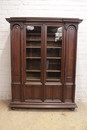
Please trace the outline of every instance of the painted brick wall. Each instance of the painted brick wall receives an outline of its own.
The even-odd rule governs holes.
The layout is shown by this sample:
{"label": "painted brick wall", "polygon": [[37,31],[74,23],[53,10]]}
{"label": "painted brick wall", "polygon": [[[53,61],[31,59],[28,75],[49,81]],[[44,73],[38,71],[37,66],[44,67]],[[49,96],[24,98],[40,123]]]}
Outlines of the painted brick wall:
{"label": "painted brick wall", "polygon": [[77,50],[78,48],[77,55],[77,62],[76,87],[76,100],[83,101],[87,101],[87,40],[86,42],[87,34],[87,0],[0,0],[0,99],[10,99],[11,97],[11,71],[10,60],[10,34],[9,23],[6,22],[5,18],[8,17],[12,17],[17,16],[21,17],[25,16],[37,17],[65,17],[80,18],[85,20],[79,25],[78,38],[78,43]]}

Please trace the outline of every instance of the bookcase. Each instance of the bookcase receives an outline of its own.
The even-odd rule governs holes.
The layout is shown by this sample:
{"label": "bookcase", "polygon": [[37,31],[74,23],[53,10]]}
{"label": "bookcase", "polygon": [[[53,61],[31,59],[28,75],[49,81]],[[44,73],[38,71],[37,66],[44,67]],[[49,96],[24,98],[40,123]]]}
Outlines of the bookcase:
{"label": "bookcase", "polygon": [[12,100],[10,103],[10,107],[13,108],[69,108],[73,109],[76,108],[75,99],[75,82],[76,60],[76,53],[77,39],[77,35],[78,25],[82,20],[78,18],[42,18],[20,17],[12,17],[10,18],[6,18],[6,20],[10,23],[11,45],[11,64],[12,86]]}

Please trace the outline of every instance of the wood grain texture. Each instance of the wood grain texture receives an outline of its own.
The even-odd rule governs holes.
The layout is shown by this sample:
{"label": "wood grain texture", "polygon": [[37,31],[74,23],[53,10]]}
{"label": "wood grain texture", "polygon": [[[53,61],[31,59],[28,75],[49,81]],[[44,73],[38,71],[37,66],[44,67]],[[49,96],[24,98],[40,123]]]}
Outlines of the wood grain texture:
{"label": "wood grain texture", "polygon": [[65,81],[68,82],[73,82],[74,74],[75,65],[74,67],[75,64],[74,62],[75,56],[76,55],[74,55],[76,50],[75,46],[76,42],[75,44],[76,34],[76,30],[74,26],[69,26],[67,30],[66,37],[66,62],[65,67],[66,65],[65,70]]}
{"label": "wood grain texture", "polygon": [[77,23],[83,22],[82,21],[82,19],[76,18],[50,18],[44,17],[46,18],[38,17],[40,18],[36,17],[32,18],[34,17],[9,17],[11,18],[7,18],[5,19],[9,22],[16,22],[14,21],[21,22],[36,22],[34,21],[39,22],[57,22],[61,23],[59,22],[66,23],[64,22],[69,23],[67,22],[72,23],[74,23],[72,22]]}
{"label": "wood grain texture", "polygon": [[[76,51],[77,41],[76,43],[77,35],[77,23],[75,27],[75,24],[67,24],[66,27],[66,50],[65,65],[65,90],[67,90],[63,93],[65,93],[65,101],[72,102],[70,101],[74,102],[75,92],[75,75],[76,61]],[[69,84],[70,82],[72,85],[71,87]]]}
{"label": "wood grain texture", "polygon": [[20,100],[20,93],[21,79],[21,67],[20,69],[21,65],[21,61],[20,63],[21,59],[21,54],[20,56],[21,51],[21,47],[20,49],[21,45],[21,42],[20,44],[21,38],[21,33],[20,26],[18,24],[14,24],[16,25],[12,26],[11,31],[11,37],[12,35],[11,40],[11,60],[12,58],[11,62],[12,68],[11,67],[12,71],[12,100]]}

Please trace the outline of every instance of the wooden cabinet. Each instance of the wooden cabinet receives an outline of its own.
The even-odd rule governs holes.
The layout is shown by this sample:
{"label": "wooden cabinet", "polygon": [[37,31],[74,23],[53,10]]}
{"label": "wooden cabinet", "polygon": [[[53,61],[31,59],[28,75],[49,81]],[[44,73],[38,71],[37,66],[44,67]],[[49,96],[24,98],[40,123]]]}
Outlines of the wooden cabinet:
{"label": "wooden cabinet", "polygon": [[78,24],[82,21],[81,19],[59,18],[27,18],[19,17],[21,18],[14,17],[10,17],[12,18],[6,18],[6,20],[10,23],[11,37],[11,62],[12,84],[12,100],[10,104],[10,107],[25,108],[74,108],[76,107],[75,100],[75,76],[76,56],[77,36]]}

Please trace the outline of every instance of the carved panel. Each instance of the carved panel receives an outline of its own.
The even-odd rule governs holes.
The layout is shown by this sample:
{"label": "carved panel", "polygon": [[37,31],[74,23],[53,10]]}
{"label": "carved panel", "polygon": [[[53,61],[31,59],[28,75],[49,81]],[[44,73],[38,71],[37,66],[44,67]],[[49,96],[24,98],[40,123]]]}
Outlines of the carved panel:
{"label": "carved panel", "polygon": [[21,29],[23,29],[24,24],[22,22],[18,23],[20,22],[13,22],[13,24],[12,22],[10,26],[11,30],[16,26],[17,28],[17,26]]}
{"label": "carved panel", "polygon": [[[21,79],[21,72],[20,68],[21,64],[20,62],[21,58],[21,50],[20,45],[21,47],[20,43],[21,45],[21,33],[20,26],[18,25],[14,25],[13,27],[12,25],[11,35],[12,33],[11,42],[11,55],[12,53],[11,57],[12,61],[11,59],[12,69],[12,81],[13,95],[13,100],[20,100],[21,96],[20,98],[20,91]],[[18,85],[19,83],[20,85]]]}
{"label": "carved panel", "polygon": [[57,99],[62,100],[62,86],[58,86],[54,85],[56,86],[52,85],[54,86],[50,85],[52,86],[46,86],[45,95],[45,99],[51,99],[52,100]]}
{"label": "carved panel", "polygon": [[40,85],[36,86],[35,85],[31,85],[29,86],[25,86],[25,100],[28,99],[33,99],[31,100],[37,99],[41,99],[41,95],[42,97],[41,93],[41,89],[42,89]]}
{"label": "carved panel", "polygon": [[75,42],[76,36],[76,30],[75,26],[68,26],[66,33],[66,53],[65,68],[65,82],[73,82],[74,80],[74,72],[75,70],[74,71],[75,67],[75,57],[76,47],[75,49],[76,40]]}
{"label": "carved panel", "polygon": [[73,22],[73,24],[67,23],[66,25],[65,23],[65,27],[66,31],[70,26],[71,28],[74,27],[77,31],[78,27],[78,24],[74,24]]}
{"label": "carved panel", "polygon": [[12,32],[12,36],[11,41],[12,41],[11,45],[12,51],[11,50],[12,54],[12,72],[13,76],[20,76],[20,58],[21,60],[20,53],[20,47],[21,35],[20,26],[16,25],[14,27],[13,25]]}

